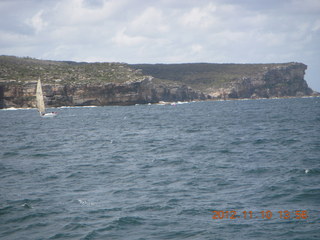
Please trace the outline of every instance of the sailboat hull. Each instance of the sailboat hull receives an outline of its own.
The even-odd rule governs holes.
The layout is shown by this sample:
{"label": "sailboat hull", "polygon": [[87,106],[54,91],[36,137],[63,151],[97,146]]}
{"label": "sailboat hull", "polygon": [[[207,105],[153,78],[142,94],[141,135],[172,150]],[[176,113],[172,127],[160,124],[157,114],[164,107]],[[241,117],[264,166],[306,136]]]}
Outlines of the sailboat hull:
{"label": "sailboat hull", "polygon": [[49,112],[51,113],[47,113],[41,114],[41,117],[45,117],[45,118],[49,117],[53,117],[57,116],[58,113],[56,112]]}

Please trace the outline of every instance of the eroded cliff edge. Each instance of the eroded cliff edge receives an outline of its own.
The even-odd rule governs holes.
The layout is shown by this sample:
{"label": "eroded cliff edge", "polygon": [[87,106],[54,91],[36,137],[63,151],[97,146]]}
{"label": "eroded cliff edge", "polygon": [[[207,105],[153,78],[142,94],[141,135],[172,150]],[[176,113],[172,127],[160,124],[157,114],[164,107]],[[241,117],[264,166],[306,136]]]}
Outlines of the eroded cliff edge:
{"label": "eroded cliff edge", "polygon": [[215,99],[260,98],[304,96],[308,96],[317,94],[310,89],[303,77],[308,66],[300,63],[266,64],[211,64],[205,63],[183,64],[143,64],[131,65],[123,63],[84,63],[51,61],[4,56],[0,56],[0,108],[17,107],[35,107],[35,100],[36,80],[40,77],[43,83],[43,89],[47,106],[57,107],[61,106],[112,105],[126,105],[150,103],[156,103],[160,101],[185,101]]}

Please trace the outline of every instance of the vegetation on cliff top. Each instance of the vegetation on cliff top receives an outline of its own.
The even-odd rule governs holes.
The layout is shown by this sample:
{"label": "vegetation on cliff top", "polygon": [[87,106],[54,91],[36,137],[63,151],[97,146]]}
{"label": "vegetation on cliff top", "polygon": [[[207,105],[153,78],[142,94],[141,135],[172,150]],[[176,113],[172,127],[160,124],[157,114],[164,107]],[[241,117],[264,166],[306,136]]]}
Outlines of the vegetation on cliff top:
{"label": "vegetation on cliff top", "polygon": [[35,81],[40,77],[44,83],[79,84],[90,84],[117,83],[141,81],[148,76],[154,77],[154,83],[158,83],[166,85],[187,85],[197,90],[204,91],[209,88],[227,88],[236,81],[243,78],[257,78],[267,71],[271,69],[286,67],[295,63],[269,64],[223,64],[201,63],[171,64],[136,64],[114,63],[92,63],[80,62],[40,60],[27,57],[22,58],[11,56],[0,56],[0,81],[11,82],[16,84]]}
{"label": "vegetation on cliff top", "polygon": [[18,83],[22,83],[31,81],[35,81],[40,77],[44,83],[78,84],[101,83],[108,83],[113,82],[120,83],[128,81],[138,81],[144,78],[140,71],[135,70],[122,63],[91,63],[64,61],[55,61],[41,60],[25,57],[27,58],[22,58],[10,56],[0,56],[0,81],[9,81]]}
{"label": "vegetation on cliff top", "polygon": [[141,64],[129,65],[136,69],[142,69],[143,74],[150,75],[158,79],[173,81],[187,85],[195,89],[205,91],[208,87],[215,88],[225,88],[235,81],[242,78],[255,78],[263,74],[270,69],[286,67],[294,63],[270,64],[224,64],[202,63],[186,63],[182,64]]}

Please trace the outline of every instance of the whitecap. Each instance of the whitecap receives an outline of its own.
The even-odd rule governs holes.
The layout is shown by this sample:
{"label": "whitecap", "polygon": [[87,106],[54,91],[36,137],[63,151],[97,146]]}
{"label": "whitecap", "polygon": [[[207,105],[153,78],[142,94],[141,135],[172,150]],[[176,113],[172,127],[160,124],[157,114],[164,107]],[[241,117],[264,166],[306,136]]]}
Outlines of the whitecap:
{"label": "whitecap", "polygon": [[78,199],[77,201],[82,205],[91,206],[94,204],[90,202],[88,202],[90,201]]}
{"label": "whitecap", "polygon": [[32,208],[29,204],[25,203],[21,205],[22,207],[27,208]]}

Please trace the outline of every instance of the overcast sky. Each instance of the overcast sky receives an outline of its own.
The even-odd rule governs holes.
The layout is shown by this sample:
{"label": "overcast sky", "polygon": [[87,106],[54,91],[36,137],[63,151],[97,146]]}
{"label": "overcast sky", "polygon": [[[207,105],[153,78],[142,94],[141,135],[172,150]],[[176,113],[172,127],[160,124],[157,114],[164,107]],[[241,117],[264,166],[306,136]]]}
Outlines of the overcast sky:
{"label": "overcast sky", "polygon": [[265,63],[302,62],[308,65],[307,73],[305,78],[311,88],[320,92],[320,0],[0,0],[0,55],[28,56],[41,59],[58,60],[123,62],[130,63],[171,63],[194,62],[227,63]]}

